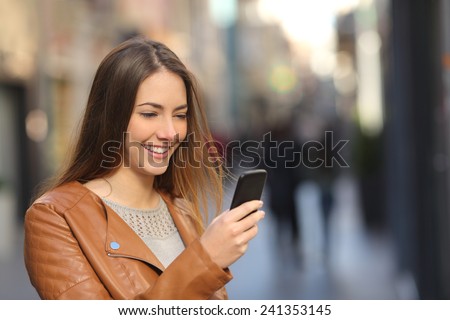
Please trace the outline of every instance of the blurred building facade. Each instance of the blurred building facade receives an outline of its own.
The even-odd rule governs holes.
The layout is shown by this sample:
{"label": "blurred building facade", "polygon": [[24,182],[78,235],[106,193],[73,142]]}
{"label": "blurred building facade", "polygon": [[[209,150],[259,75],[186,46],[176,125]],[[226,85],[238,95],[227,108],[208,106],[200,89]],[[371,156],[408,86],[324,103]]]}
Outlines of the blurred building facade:
{"label": "blurred building facade", "polygon": [[388,121],[384,138],[384,167],[387,181],[385,190],[388,216],[398,248],[400,270],[409,270],[416,281],[420,297],[427,299],[450,297],[449,266],[448,250],[450,246],[449,237],[449,182],[448,178],[449,166],[448,150],[449,144],[448,128],[449,124],[448,75],[448,36],[450,31],[448,22],[450,13],[448,1],[430,1],[426,3],[419,1],[392,1],[391,16],[391,34],[387,54],[386,108]]}
{"label": "blurred building facade", "polygon": [[[289,120],[297,124],[294,138],[303,141],[320,140],[331,123],[339,138],[350,140],[349,147],[342,151],[350,166],[345,172],[358,178],[365,221],[370,231],[389,230],[396,246],[400,277],[407,281],[420,298],[450,298],[450,259],[448,255],[450,240],[449,166],[450,130],[450,4],[444,0],[420,1],[382,0],[312,1],[302,5],[287,1],[253,0],[83,0],[79,1],[61,0],[0,0],[0,212],[0,236],[5,244],[16,226],[20,224],[37,185],[56,170],[64,158],[86,102],[93,75],[100,61],[113,46],[135,34],[143,34],[172,48],[193,71],[200,81],[214,134],[224,142],[239,139],[259,140],[275,124]],[[10,254],[8,246],[1,246],[0,256]],[[329,12],[320,20],[317,12]],[[311,170],[311,179],[317,178]]]}
{"label": "blurred building facade", "polygon": [[290,72],[292,65],[285,62],[293,59],[287,41],[278,23],[266,23],[258,15],[258,0],[239,1],[183,0],[112,1],[106,0],[83,1],[21,0],[13,3],[1,0],[2,35],[0,39],[0,80],[5,118],[4,136],[15,140],[1,139],[5,150],[10,150],[2,159],[4,173],[0,174],[2,185],[11,189],[12,193],[19,196],[14,204],[19,217],[23,214],[37,184],[55,172],[67,153],[67,148],[76,129],[85,104],[94,73],[101,60],[112,47],[130,36],[140,34],[165,43],[174,50],[199,78],[208,109],[210,121],[215,134],[227,140],[253,132],[262,132],[264,123],[258,105],[243,109],[242,104],[249,104],[257,94],[273,101],[272,92],[266,92],[271,71],[283,63],[284,71]]}

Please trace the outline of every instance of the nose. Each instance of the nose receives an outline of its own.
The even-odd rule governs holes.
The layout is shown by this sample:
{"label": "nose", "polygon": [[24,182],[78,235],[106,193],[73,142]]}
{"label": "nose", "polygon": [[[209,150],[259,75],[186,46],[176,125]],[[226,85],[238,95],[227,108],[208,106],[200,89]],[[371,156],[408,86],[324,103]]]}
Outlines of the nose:
{"label": "nose", "polygon": [[160,125],[156,133],[157,138],[161,140],[164,140],[170,142],[175,141],[177,138],[177,132],[175,129],[172,117],[168,118],[170,119],[165,119]]}

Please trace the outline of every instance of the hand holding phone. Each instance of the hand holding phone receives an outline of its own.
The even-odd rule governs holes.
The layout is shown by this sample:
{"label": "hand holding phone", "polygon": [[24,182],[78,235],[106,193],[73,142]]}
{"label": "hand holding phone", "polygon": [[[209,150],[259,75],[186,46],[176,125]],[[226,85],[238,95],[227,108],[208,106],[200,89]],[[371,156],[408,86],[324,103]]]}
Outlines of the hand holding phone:
{"label": "hand holding phone", "polygon": [[[244,254],[248,247],[248,242],[256,236],[258,231],[256,224],[265,216],[262,211],[258,212],[259,203],[251,203],[249,207],[242,210],[238,209],[231,213],[218,215],[207,228],[200,238],[201,243],[213,261],[223,268],[229,267],[232,264]],[[266,179],[267,173],[265,170],[251,170],[242,173],[239,177],[231,204],[230,210],[235,208],[246,202],[254,200],[260,200]],[[243,220],[245,217],[254,212],[253,216]],[[255,210],[246,214],[245,210]],[[229,220],[230,214],[233,218]]]}
{"label": "hand holding phone", "polygon": [[243,172],[239,177],[237,183],[235,191],[231,203],[230,210],[235,208],[240,205],[246,202],[253,200],[260,200],[262,195],[267,175],[267,171],[263,169],[256,169]]}

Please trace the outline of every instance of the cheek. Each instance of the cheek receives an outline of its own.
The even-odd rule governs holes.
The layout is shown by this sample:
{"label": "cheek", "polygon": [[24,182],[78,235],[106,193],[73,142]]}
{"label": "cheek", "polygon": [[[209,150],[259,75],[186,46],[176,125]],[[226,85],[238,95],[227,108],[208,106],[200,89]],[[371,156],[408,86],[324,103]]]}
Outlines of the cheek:
{"label": "cheek", "polygon": [[188,125],[186,120],[185,122],[178,124],[175,129],[179,136],[179,140],[182,141],[186,138],[187,134],[187,129]]}
{"label": "cheek", "polygon": [[150,134],[149,133],[149,128],[144,121],[139,121],[139,119],[135,119],[131,118],[127,130],[129,136],[131,141],[141,141],[141,140],[146,138],[146,135]]}

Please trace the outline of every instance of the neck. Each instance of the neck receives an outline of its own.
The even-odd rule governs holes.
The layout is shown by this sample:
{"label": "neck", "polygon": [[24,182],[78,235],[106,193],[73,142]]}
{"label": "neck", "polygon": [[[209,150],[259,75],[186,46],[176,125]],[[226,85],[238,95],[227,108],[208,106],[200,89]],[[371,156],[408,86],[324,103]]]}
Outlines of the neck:
{"label": "neck", "polygon": [[107,197],[112,200],[130,207],[137,208],[142,208],[142,209],[155,207],[158,203],[158,198],[157,193],[153,186],[154,180],[154,176],[141,174],[134,171],[130,168],[124,168],[122,167],[109,177],[106,177],[107,182],[109,182],[112,190],[110,196]]}

